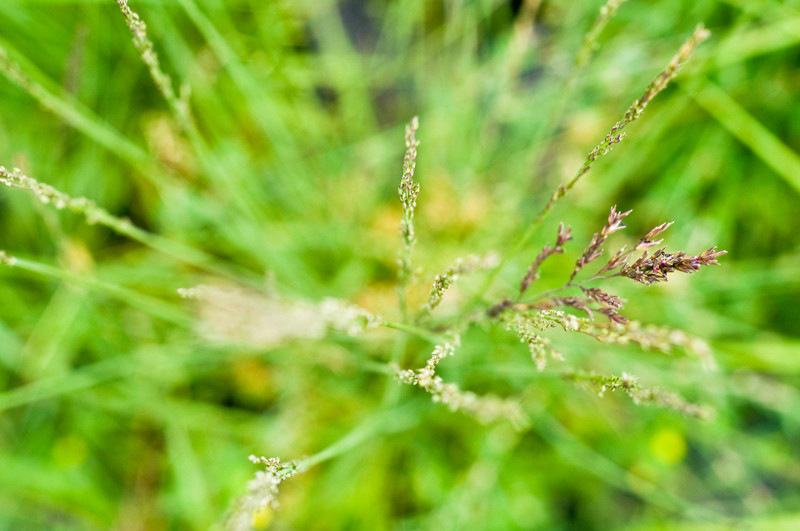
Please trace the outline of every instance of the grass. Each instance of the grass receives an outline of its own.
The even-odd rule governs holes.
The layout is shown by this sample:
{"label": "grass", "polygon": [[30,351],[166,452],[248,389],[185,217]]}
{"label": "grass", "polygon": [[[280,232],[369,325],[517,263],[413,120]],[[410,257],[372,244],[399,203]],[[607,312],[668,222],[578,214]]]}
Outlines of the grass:
{"label": "grass", "polygon": [[[0,527],[11,529],[200,529],[223,525],[257,471],[248,454],[292,460],[304,471],[280,483],[280,510],[258,512],[252,523],[277,529],[625,529],[794,528],[800,518],[797,401],[799,269],[796,73],[800,11],[796,2],[684,1],[623,2],[613,15],[596,21],[602,2],[526,3],[515,18],[506,2],[293,2],[132,0],[173,91],[158,90],[117,4],[87,0],[8,0],[0,4],[0,164],[54,188],[0,188],[0,248],[14,267],[0,267]],[[694,255],[714,245],[729,251],[718,266],[647,287],[614,278],[601,286],[626,300],[625,317],[677,329],[710,342],[718,368],[714,373],[680,347],[668,355],[561,331],[525,329],[565,356],[539,372],[519,337],[485,321],[459,330],[460,345],[430,372],[463,391],[514,399],[525,421],[482,423],[432,401],[427,389],[398,384],[394,369],[424,368],[436,346],[454,339],[447,327],[518,293],[521,278],[562,221],[573,229],[564,253],[547,257],[528,293],[557,289],[568,279],[577,258],[616,204],[630,227],[610,236],[607,256],[664,221],[673,220],[666,243]],[[253,343],[258,326],[221,336],[200,300],[182,298],[177,290],[203,285],[234,289],[281,301],[267,321],[331,304],[325,323],[305,322],[269,342]],[[612,126],[663,68],[700,21],[712,34],[609,153],[535,224],[559,184],[567,184]],[[418,115],[413,253],[408,251],[406,313],[398,303],[398,257],[404,244],[398,228],[406,213],[396,194],[403,174],[404,126]],[[709,421],[687,418],[667,408],[637,407],[630,398],[653,389],[715,408]],[[502,267],[467,274],[457,257],[499,255]],[[383,323],[354,337],[334,316],[364,325]],[[263,300],[231,297],[243,312]],[[329,299],[352,302],[381,321]],[[415,322],[413,311],[428,301],[428,313]],[[433,304],[429,292],[437,274],[440,290]]]}

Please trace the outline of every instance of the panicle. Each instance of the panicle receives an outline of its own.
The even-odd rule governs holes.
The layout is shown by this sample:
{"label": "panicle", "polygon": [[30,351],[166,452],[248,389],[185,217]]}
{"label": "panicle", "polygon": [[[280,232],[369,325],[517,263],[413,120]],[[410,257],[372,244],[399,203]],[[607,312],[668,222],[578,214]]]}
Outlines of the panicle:
{"label": "panicle", "polygon": [[544,260],[553,255],[557,254],[561,254],[565,252],[563,246],[572,239],[570,233],[572,228],[566,227],[560,222],[557,234],[556,242],[553,248],[546,244],[528,269],[520,284],[520,290],[519,294],[521,295],[527,290],[531,283],[539,278],[538,270]]}
{"label": "panicle", "polygon": [[577,261],[574,269],[568,283],[572,282],[580,270],[587,264],[598,258],[602,253],[602,247],[609,235],[625,228],[627,226],[621,221],[633,211],[617,212],[615,204],[610,210],[607,222],[600,232],[593,235],[589,245],[581,256]]}

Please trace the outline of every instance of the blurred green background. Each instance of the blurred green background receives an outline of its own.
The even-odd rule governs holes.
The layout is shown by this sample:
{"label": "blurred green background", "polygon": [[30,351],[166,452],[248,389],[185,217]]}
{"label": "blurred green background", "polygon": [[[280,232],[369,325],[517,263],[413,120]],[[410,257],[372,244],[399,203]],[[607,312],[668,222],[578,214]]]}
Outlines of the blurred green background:
{"label": "blurred green background", "polygon": [[[800,327],[800,105],[800,1],[630,0],[606,27],[586,68],[576,69],[575,58],[603,2],[427,1],[132,0],[131,8],[142,16],[165,71],[191,90],[190,106],[203,142],[183,136],[138,54],[117,4],[110,0],[5,0],[0,3],[0,44],[28,76],[52,92],[62,107],[55,113],[6,76],[0,77],[0,165],[14,167],[75,197],[85,196],[146,230],[203,250],[259,282],[266,272],[284,297],[345,299],[390,319],[398,319],[395,287],[404,124],[420,116],[416,263],[422,270],[411,300],[424,301],[431,278],[462,255],[508,252],[558,184],[568,178],[701,21],[713,32],[674,82],[627,131],[629,135],[550,213],[530,247],[508,262],[485,299],[488,306],[515,290],[521,275],[561,221],[572,225],[576,241],[544,268],[541,288],[560,285],[611,205],[633,210],[621,246],[663,221],[676,221],[665,235],[669,248],[695,254],[714,245],[729,250],[719,266],[648,288],[619,280],[605,287],[628,300],[624,314],[631,319],[677,327],[711,342],[720,369],[707,373],[695,358],[620,348],[557,332],[550,336],[567,360],[538,373],[515,336],[499,329],[469,328],[455,357],[442,363],[442,376],[473,391],[522,396],[532,427],[520,433],[503,423],[487,426],[433,403],[420,389],[400,387],[384,368],[394,352],[408,368],[423,366],[434,345],[397,331],[381,329],[355,339],[336,335],[264,348],[210,344],[198,336],[191,309],[175,290],[213,281],[209,274],[10,188],[0,189],[0,250],[56,268],[56,277],[0,267],[0,526],[4,529],[204,529],[219,521],[256,471],[247,455],[310,456],[356,432],[353,447],[283,483],[273,529],[725,529],[737,523],[762,529],[800,528]],[[556,377],[565,368],[636,374],[644,386],[669,388],[718,410],[706,423],[634,404],[621,393],[598,394]],[[437,312],[454,315],[483,282],[480,276],[461,279]],[[158,311],[106,286],[120,286],[162,302]]]}

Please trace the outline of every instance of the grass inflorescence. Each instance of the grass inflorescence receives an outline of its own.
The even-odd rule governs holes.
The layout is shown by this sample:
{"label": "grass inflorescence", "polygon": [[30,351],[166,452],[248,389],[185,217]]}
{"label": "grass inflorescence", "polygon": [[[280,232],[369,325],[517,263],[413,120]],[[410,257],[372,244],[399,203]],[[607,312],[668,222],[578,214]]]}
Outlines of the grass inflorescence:
{"label": "grass inflorescence", "polygon": [[[794,288],[792,257],[765,266],[765,244],[734,220],[737,180],[718,186],[707,169],[734,166],[741,146],[722,152],[721,131],[728,131],[761,158],[777,153],[780,178],[791,186],[792,153],[773,137],[727,95],[733,75],[713,77],[714,70],[768,51],[733,47],[737,34],[719,34],[741,58],[710,60],[717,48],[708,29],[666,17],[651,36],[640,22],[658,15],[624,0],[570,7],[541,2],[387,5],[360,10],[353,3],[228,5],[182,0],[172,5],[119,0],[113,10],[81,6],[115,28],[106,35],[83,29],[69,39],[55,31],[52,40],[71,47],[65,79],[84,79],[77,85],[58,81],[46,31],[58,26],[30,19],[33,43],[0,41],[0,70],[9,119],[0,130],[0,219],[6,226],[0,250],[0,428],[0,462],[8,482],[0,491],[0,523],[15,528],[225,528],[473,529],[647,527],[655,522],[725,525],[775,509],[769,498],[790,499],[783,484],[791,478],[758,456],[791,453],[735,425],[767,410],[792,427],[792,386],[735,371],[725,342],[768,326],[792,331],[791,310],[758,312],[743,302],[756,285],[774,286],[770,304]],[[737,27],[746,32],[792,14],[779,4],[746,14]],[[734,282],[738,257],[722,256],[736,244],[751,247],[750,282]],[[26,7],[0,7],[0,22],[25,33]],[[719,434],[763,450],[750,456],[718,448]],[[773,200],[764,214],[789,242],[782,207]],[[692,19],[729,19],[702,2],[691,9]],[[715,130],[693,121],[700,106],[721,122]],[[108,43],[116,65],[95,53]],[[773,46],[790,46],[793,37],[780,33]]]}

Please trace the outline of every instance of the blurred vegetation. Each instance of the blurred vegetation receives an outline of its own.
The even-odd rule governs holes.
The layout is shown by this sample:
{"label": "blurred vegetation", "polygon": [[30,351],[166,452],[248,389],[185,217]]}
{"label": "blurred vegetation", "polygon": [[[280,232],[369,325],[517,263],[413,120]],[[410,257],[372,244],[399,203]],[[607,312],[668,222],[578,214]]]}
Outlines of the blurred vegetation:
{"label": "blurred vegetation", "polygon": [[[523,393],[532,428],[518,433],[505,423],[487,426],[433,403],[421,390],[402,386],[379,368],[397,352],[406,367],[421,367],[434,345],[393,330],[258,349],[212,345],[199,338],[177,289],[213,281],[213,276],[75,215],[43,205],[22,190],[0,189],[0,250],[49,267],[53,275],[0,267],[0,526],[9,529],[204,529],[220,520],[255,472],[248,454],[295,458],[314,454],[361,429],[351,448],[282,484],[280,511],[271,517],[273,529],[721,529],[740,523],[766,529],[800,528],[800,390],[800,230],[800,3],[795,1],[667,0],[625,2],[598,38],[598,49],[581,70],[574,62],[603,2],[509,2],[505,0],[379,1],[132,0],[175,87],[191,87],[190,105],[202,142],[183,135],[140,58],[118,6],[110,0],[5,0],[0,3],[0,48],[69,111],[56,112],[6,77],[0,77],[0,165],[14,167],[75,197],[85,196],[134,225],[213,255],[246,284],[266,283],[266,271],[278,293],[317,301],[330,296],[351,301],[388,318],[397,318],[396,282],[404,123],[420,116],[416,264],[423,268],[414,301],[424,301],[432,277],[462,255],[508,250],[559,184],[568,178],[701,21],[713,32],[679,76],[541,226],[533,245],[507,263],[485,301],[490,305],[517,287],[520,277],[561,220],[573,226],[572,253],[546,264],[541,287],[562,284],[576,254],[604,222],[610,205],[632,210],[627,237],[632,239],[664,221],[676,220],[666,236],[671,248],[697,253],[715,244],[728,251],[722,266],[647,288],[619,280],[613,286],[631,318],[675,327],[711,341],[720,368],[706,373],[694,359],[615,347],[572,335],[558,346],[570,367],[637,375],[644,384],[672,389],[718,410],[712,421],[687,420],[669,411],[634,406],[624,395],[594,392],[558,379],[555,364],[538,374],[523,345],[511,334],[471,327],[456,356],[441,365],[444,376],[475,392]],[[482,278],[461,280],[441,304],[444,315],[475,295]],[[159,313],[123,292],[103,286],[121,286],[158,303]]]}

